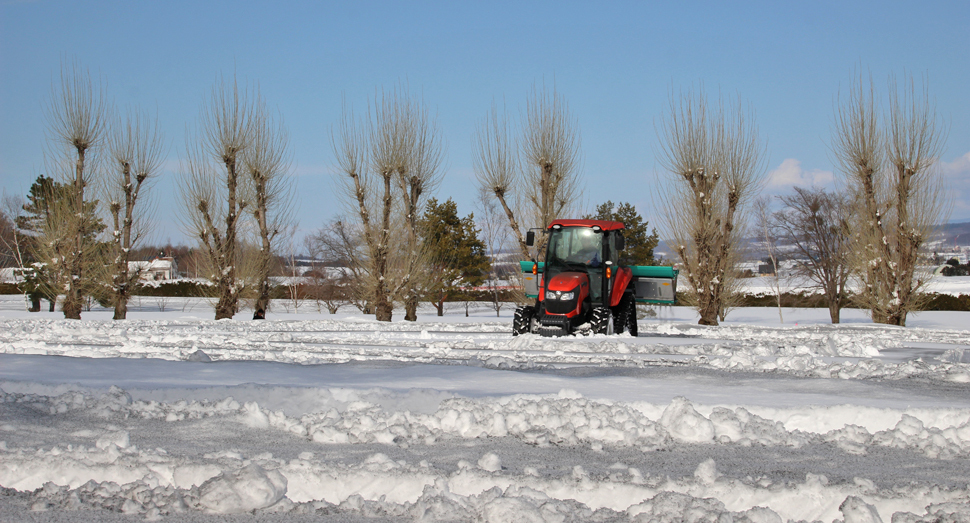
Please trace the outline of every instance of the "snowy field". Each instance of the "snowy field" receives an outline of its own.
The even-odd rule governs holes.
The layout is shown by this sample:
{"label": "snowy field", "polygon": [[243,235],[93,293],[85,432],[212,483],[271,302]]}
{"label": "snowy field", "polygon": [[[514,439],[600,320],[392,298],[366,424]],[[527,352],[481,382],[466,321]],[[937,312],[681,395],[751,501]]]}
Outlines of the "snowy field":
{"label": "snowy field", "polygon": [[910,522],[970,521],[970,312],[929,312],[912,315],[906,329],[872,325],[862,311],[846,310],[841,326],[828,325],[827,310],[785,309],[782,325],[776,309],[738,309],[719,327],[699,327],[690,309],[665,308],[639,322],[640,336],[597,336],[556,339],[509,335],[511,311],[455,310],[440,319],[427,309],[416,322],[377,323],[352,311],[332,316],[307,303],[298,311],[278,303],[265,322],[252,322],[245,311],[230,321],[212,321],[212,307],[203,300],[140,298],[124,322],[112,322],[110,311],[93,310],[81,322],[63,320],[60,313],[26,313],[20,296],[3,296],[0,307],[0,521],[483,521],[496,522],[645,521],[776,522],[783,521]]}

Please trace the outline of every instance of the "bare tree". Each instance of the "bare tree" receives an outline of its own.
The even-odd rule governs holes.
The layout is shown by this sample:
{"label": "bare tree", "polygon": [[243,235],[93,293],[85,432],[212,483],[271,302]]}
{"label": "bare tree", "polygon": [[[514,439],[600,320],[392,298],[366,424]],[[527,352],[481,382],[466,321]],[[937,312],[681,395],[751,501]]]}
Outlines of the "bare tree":
{"label": "bare tree", "polygon": [[[405,91],[394,91],[391,99],[385,97],[377,120],[376,135],[372,141],[377,145],[375,152],[398,147],[400,151],[384,161],[396,158],[397,163],[394,169],[403,207],[403,222],[406,230],[404,272],[400,282],[393,294],[402,297],[405,307],[405,321],[417,321],[416,312],[422,285],[427,274],[429,250],[424,247],[418,233],[418,223],[421,211],[430,194],[439,186],[442,176],[440,169],[443,152],[439,129],[435,118],[431,117],[427,108],[413,98]],[[382,157],[375,153],[375,158],[382,162]]]}
{"label": "bare tree", "polygon": [[480,185],[476,202],[480,218],[479,225],[487,253],[492,263],[485,284],[492,299],[492,307],[498,317],[502,308],[505,304],[500,298],[502,294],[499,283],[501,277],[497,269],[500,254],[504,253],[507,244],[509,228],[501,226],[501,217],[488,188]]}
{"label": "bare tree", "polygon": [[[416,320],[416,307],[427,253],[420,243],[416,229],[418,214],[423,202],[439,183],[442,148],[437,125],[423,105],[413,100],[406,90],[400,89],[378,96],[367,124],[357,120],[346,107],[340,127],[333,139],[333,145],[340,169],[338,183],[362,230],[366,254],[358,259],[364,269],[377,321],[391,321],[394,297],[404,298],[407,320]],[[405,235],[393,235],[391,231],[404,229]]]}
{"label": "bare tree", "polygon": [[685,276],[700,316],[699,324],[716,326],[726,313],[737,276],[736,267],[739,257],[739,242],[744,226],[746,205],[759,189],[764,173],[763,150],[750,109],[745,111],[739,100],[737,107],[727,111],[722,101],[710,108],[703,92],[690,91],[671,97],[667,114],[660,124],[662,162],[667,170],[669,184],[660,184],[661,225],[683,265]]}
{"label": "bare tree", "polygon": [[143,237],[145,231],[141,227],[148,215],[145,204],[138,204],[144,197],[144,189],[148,188],[157,176],[161,165],[163,150],[163,139],[157,119],[129,110],[124,118],[118,118],[109,134],[108,143],[109,154],[112,167],[106,188],[106,192],[112,227],[112,237],[109,243],[111,266],[111,290],[115,320],[126,319],[128,303],[134,286],[140,277],[140,272],[128,269],[132,251]]}
{"label": "bare tree", "polygon": [[250,145],[242,155],[244,168],[252,183],[254,196],[253,215],[255,219],[259,245],[256,263],[256,296],[253,319],[264,319],[270,303],[270,269],[276,248],[275,241],[281,232],[286,230],[292,220],[294,196],[291,187],[289,175],[290,160],[288,149],[288,133],[284,125],[269,114],[261,97],[257,94],[257,102],[253,107]]}
{"label": "bare tree", "polygon": [[181,200],[186,209],[186,227],[200,242],[217,288],[218,300],[215,307],[215,319],[231,318],[238,311],[240,295],[246,283],[240,277],[239,226],[244,213],[251,203],[247,183],[242,171],[242,156],[253,141],[253,105],[247,90],[241,90],[234,77],[231,82],[220,78],[203,106],[201,117],[201,132],[197,138],[189,138],[186,144],[186,152],[180,167],[182,179],[179,185]]}
{"label": "bare tree", "polygon": [[4,191],[0,205],[0,247],[2,251],[0,255],[0,266],[21,268],[25,267],[27,252],[27,237],[18,225],[18,219],[23,213],[24,199],[18,195],[8,195]]}
{"label": "bare tree", "polygon": [[475,172],[482,190],[493,195],[501,205],[510,230],[515,239],[523,258],[529,259],[529,252],[517,213],[520,198],[518,188],[521,181],[517,145],[510,136],[511,131],[507,116],[504,111],[500,114],[494,101],[491,112],[476,134],[476,153],[473,158]]}
{"label": "bare tree", "polygon": [[66,319],[80,319],[85,291],[92,286],[87,272],[93,264],[91,260],[96,251],[92,238],[88,232],[91,226],[88,213],[84,212],[86,202],[84,189],[93,181],[92,156],[102,144],[106,127],[106,104],[104,100],[102,85],[92,82],[90,74],[75,63],[70,66],[62,66],[59,89],[52,87],[51,98],[47,108],[48,141],[51,146],[49,169],[60,174],[71,183],[70,195],[62,202],[68,207],[60,211],[60,218],[68,221],[60,224],[50,224],[49,232],[61,234],[70,239],[70,246],[62,246],[58,249],[63,258],[62,268],[65,275],[66,290],[62,309]]}
{"label": "bare tree", "polygon": [[[541,91],[535,87],[527,105],[527,115],[523,138],[523,158],[526,193],[530,208],[536,214],[532,222],[542,229],[569,211],[579,194],[580,147],[581,141],[577,130],[579,125],[570,114],[566,103],[553,88],[551,93],[543,87]],[[539,252],[543,251],[544,241],[539,241]]]}
{"label": "bare tree", "polygon": [[768,256],[768,259],[771,265],[773,274],[771,285],[776,295],[776,299],[780,323],[784,323],[781,298],[782,292],[782,287],[780,273],[779,261],[776,248],[777,240],[771,220],[770,205],[770,198],[766,196],[755,200],[754,206],[757,223],[757,227],[764,241],[764,246]]}
{"label": "bare tree", "polygon": [[[357,281],[364,286],[363,292],[372,296],[371,302],[377,321],[391,321],[393,309],[388,281],[388,265],[391,218],[393,203],[392,183],[393,173],[391,165],[380,165],[376,160],[373,167],[377,176],[372,175],[368,161],[370,144],[364,123],[359,121],[345,105],[339,129],[331,140],[340,170],[338,185],[343,191],[348,204],[359,221],[366,253],[353,261],[361,268],[361,277],[366,276],[366,281],[362,278]],[[378,212],[376,219],[371,216],[372,208]],[[380,197],[375,199],[374,190],[380,190]]]}
{"label": "bare tree", "polygon": [[[581,141],[577,123],[570,113],[567,104],[555,89],[534,87],[527,104],[520,143],[510,139],[511,127],[504,113],[500,114],[495,104],[476,135],[475,170],[480,186],[486,188],[500,202],[523,257],[529,257],[522,226],[543,228],[555,219],[560,218],[572,210],[580,191]],[[536,252],[542,253],[541,239]]]}
{"label": "bare tree", "polygon": [[848,298],[847,287],[850,275],[849,254],[849,218],[850,210],[847,199],[838,193],[830,193],[820,188],[811,189],[794,187],[795,194],[780,196],[783,208],[773,215],[773,227],[778,233],[780,241],[794,248],[796,265],[800,271],[820,286],[827,303],[832,323],[840,323],[840,310],[846,305]]}
{"label": "bare tree", "polygon": [[852,194],[854,210],[852,264],[863,283],[859,298],[862,305],[869,309],[874,322],[904,326],[909,312],[920,308],[923,297],[921,291],[929,281],[931,273],[919,270],[919,259],[935,225],[945,217],[944,180],[936,162],[945,140],[945,134],[925,87],[919,92],[910,76],[901,90],[893,78],[889,83],[889,101],[884,123],[880,116],[872,80],[854,85],[849,97],[840,99],[836,111],[835,135],[832,147],[840,162],[843,181]]}
{"label": "bare tree", "polygon": [[[340,298],[350,301],[365,314],[372,314],[370,300],[373,296],[366,271],[367,248],[360,230],[339,218],[305,238],[305,245],[309,254],[316,259],[322,260],[326,266],[333,266],[341,268],[340,286],[327,286],[325,291],[339,290],[341,294]],[[321,272],[314,285],[320,284],[325,280],[330,282],[329,276]]]}

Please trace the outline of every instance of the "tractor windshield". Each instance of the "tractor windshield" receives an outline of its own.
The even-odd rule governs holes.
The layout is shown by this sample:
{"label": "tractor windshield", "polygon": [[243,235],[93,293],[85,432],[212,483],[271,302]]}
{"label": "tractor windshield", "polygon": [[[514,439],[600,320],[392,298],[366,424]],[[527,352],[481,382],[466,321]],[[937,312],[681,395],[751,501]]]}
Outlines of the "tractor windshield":
{"label": "tractor windshield", "polygon": [[561,272],[574,271],[588,272],[590,279],[591,297],[594,302],[599,301],[602,288],[604,233],[595,231],[589,227],[561,227],[550,231],[545,267],[546,278],[550,278]]}

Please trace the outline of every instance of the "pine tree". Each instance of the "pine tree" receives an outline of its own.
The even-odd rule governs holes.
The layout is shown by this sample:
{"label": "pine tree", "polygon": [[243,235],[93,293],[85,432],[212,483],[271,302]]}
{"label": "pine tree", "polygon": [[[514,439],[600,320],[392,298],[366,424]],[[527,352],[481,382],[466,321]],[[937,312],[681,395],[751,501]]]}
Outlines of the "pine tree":
{"label": "pine tree", "polygon": [[478,238],[478,232],[473,213],[464,218],[459,217],[456,203],[451,199],[439,204],[433,197],[428,203],[420,224],[421,237],[432,253],[432,285],[427,293],[428,299],[436,306],[438,316],[443,316],[443,304],[452,295],[464,287],[474,287],[482,284],[491,266],[484,243]]}
{"label": "pine tree", "polygon": [[[64,207],[64,201],[72,195],[71,186],[56,181],[52,178],[40,175],[30,187],[23,208],[24,213],[16,218],[16,226],[30,237],[25,268],[29,269],[25,275],[25,290],[31,300],[31,312],[39,310],[41,297],[49,301],[51,313],[58,294],[63,291],[62,284],[66,275],[59,273],[60,267],[49,266],[48,262],[40,260],[41,242],[52,240],[44,236],[50,231],[49,222],[57,219],[58,207]],[[94,245],[98,236],[107,228],[96,214],[98,200],[84,202],[85,224],[84,243]]]}
{"label": "pine tree", "polygon": [[[70,196],[70,187],[42,174],[35,181],[29,189],[23,209],[24,214],[16,218],[16,224],[19,229],[36,237],[44,232],[46,221],[54,219],[54,211],[58,202]],[[105,230],[106,226],[101,218],[96,215],[99,200],[90,200],[85,202],[84,209],[86,220],[85,240],[92,242]]]}
{"label": "pine tree", "polygon": [[655,228],[648,234],[648,223],[636,210],[632,204],[622,202],[616,205],[610,200],[596,207],[595,214],[585,216],[584,219],[590,219],[622,222],[625,226],[623,233],[625,241],[625,249],[619,254],[619,263],[624,266],[635,265],[654,265],[658,262],[654,258],[653,252],[659,242],[659,237]]}

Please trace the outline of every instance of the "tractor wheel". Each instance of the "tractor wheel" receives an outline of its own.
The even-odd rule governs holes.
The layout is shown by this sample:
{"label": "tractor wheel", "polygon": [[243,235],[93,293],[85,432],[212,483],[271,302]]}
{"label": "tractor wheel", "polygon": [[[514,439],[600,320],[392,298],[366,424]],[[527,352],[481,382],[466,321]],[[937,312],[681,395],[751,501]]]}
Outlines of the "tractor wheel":
{"label": "tractor wheel", "polygon": [[618,334],[627,331],[634,337],[638,336],[638,328],[636,314],[636,303],[634,295],[630,292],[626,292],[621,299],[620,303],[617,308],[614,320],[616,326],[615,330]]}
{"label": "tractor wheel", "polygon": [[612,316],[609,308],[605,307],[598,307],[593,310],[590,322],[591,324],[591,333],[596,334],[612,334],[611,323]]}
{"label": "tractor wheel", "polygon": [[532,326],[535,315],[535,307],[531,306],[523,306],[517,308],[514,313],[512,334],[515,336],[532,332]]}
{"label": "tractor wheel", "polygon": [[629,332],[632,337],[638,337],[638,323],[636,303],[635,299],[631,294],[631,302],[629,318],[628,329]]}
{"label": "tractor wheel", "polygon": [[625,332],[626,320],[622,316],[622,311],[624,302],[621,298],[620,304],[613,308],[612,312],[612,316],[614,329],[614,334],[620,334]]}

